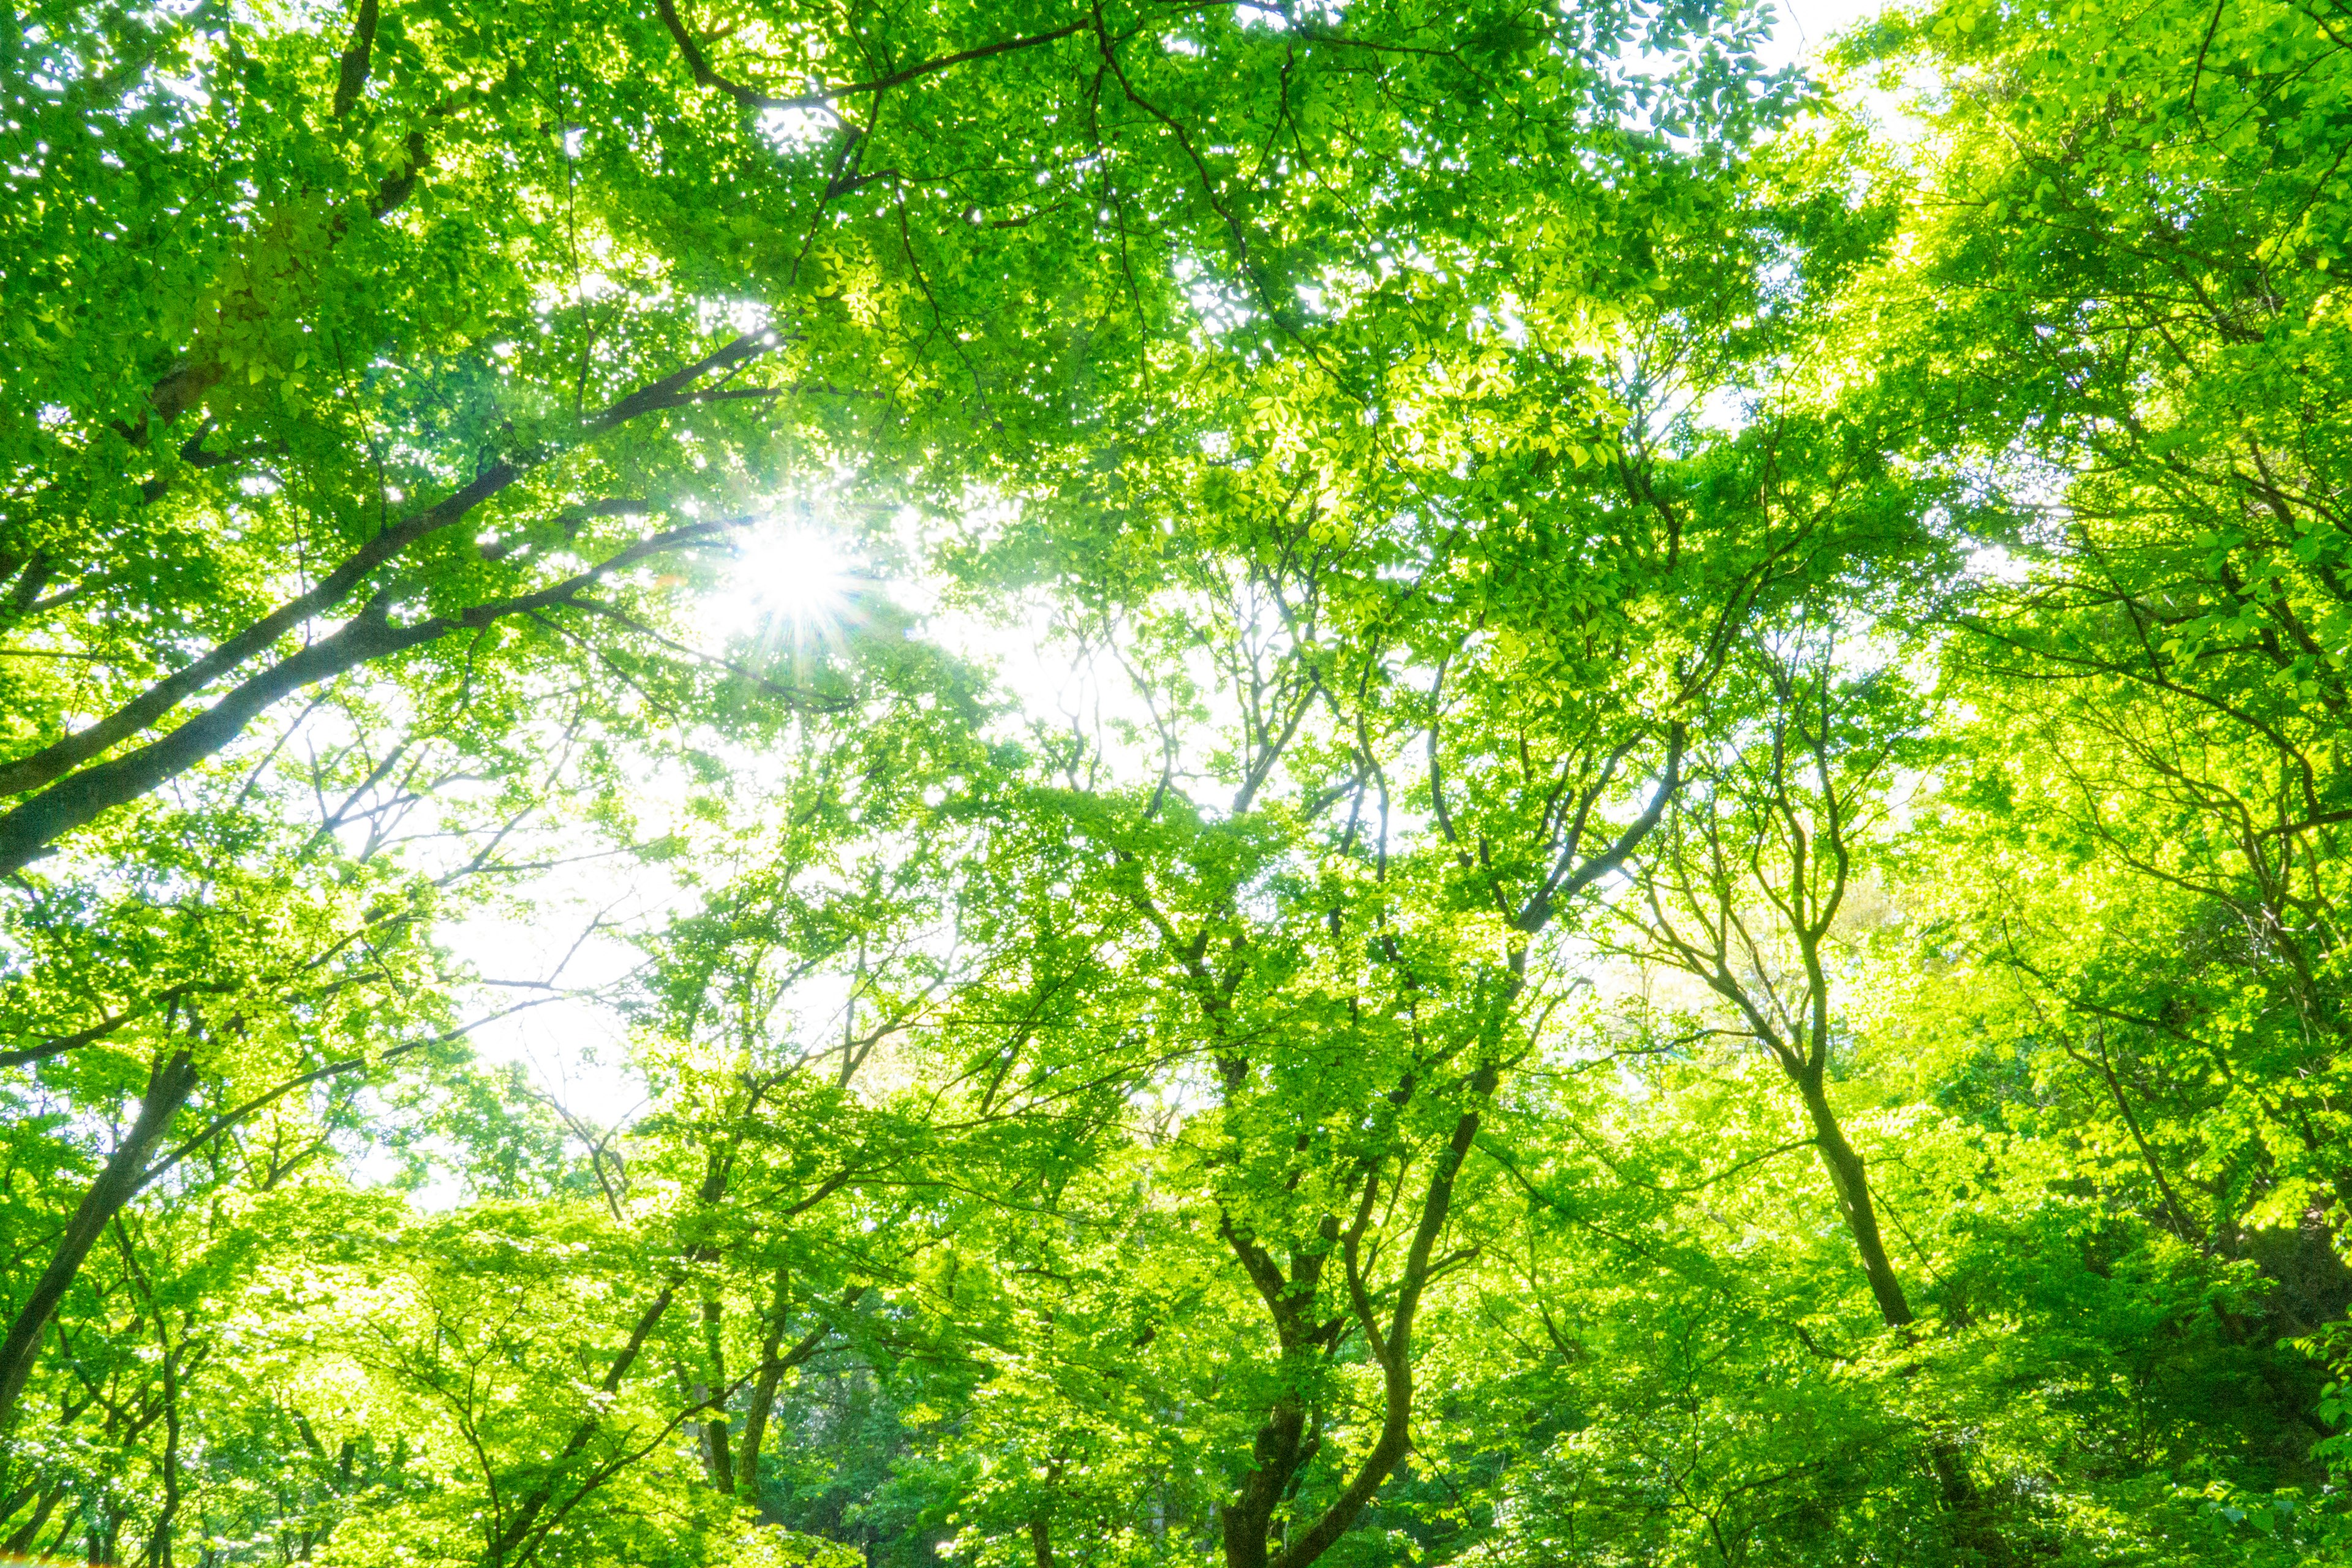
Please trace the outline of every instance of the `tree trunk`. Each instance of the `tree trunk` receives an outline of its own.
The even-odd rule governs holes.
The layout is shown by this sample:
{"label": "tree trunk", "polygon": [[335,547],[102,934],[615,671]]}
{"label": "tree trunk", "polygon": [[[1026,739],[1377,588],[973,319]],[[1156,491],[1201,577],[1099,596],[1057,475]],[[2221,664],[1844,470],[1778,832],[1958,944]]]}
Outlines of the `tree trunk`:
{"label": "tree trunk", "polygon": [[776,1271],[767,1328],[761,1344],[760,1363],[735,1459],[732,1492],[756,1506],[758,1502],[758,1455],[764,1438],[764,1430],[786,1366],[781,1353],[790,1300],[789,1268],[781,1265]]}
{"label": "tree trunk", "polygon": [[1254,1440],[1253,1467],[1244,1478],[1238,1493],[1222,1510],[1221,1524],[1225,1568],[1267,1568],[1272,1517],[1306,1456],[1301,1453],[1308,1411],[1295,1393],[1286,1392],[1276,1402]]}
{"label": "tree trunk", "polygon": [[745,1425],[737,1447],[734,1494],[756,1507],[759,1501],[758,1458],[764,1438],[764,1430],[786,1367],[782,1361],[772,1356],[764,1360],[754,1384],[751,1405],[746,1414]]}
{"label": "tree trunk", "polygon": [[1820,1072],[1796,1074],[1798,1086],[1814,1128],[1817,1145],[1885,1326],[1897,1328],[1910,1325],[1916,1319],[1886,1252],[1869,1189],[1864,1163],[1845,1138],[1828,1101]]}
{"label": "tree trunk", "polygon": [[[580,1422],[543,1480],[519,1503],[503,1529],[495,1530],[488,1539],[487,1557],[491,1568],[504,1568],[530,1536],[566,1476],[566,1470],[603,1426],[602,1410],[595,1410]],[[616,1394],[674,1300],[680,1281],[674,1277],[642,1312],[627,1342],[616,1355],[600,1386],[607,1396]]]}
{"label": "tree trunk", "polygon": [[174,1363],[178,1352],[166,1349],[162,1366],[165,1408],[166,1436],[163,1462],[164,1494],[153,1526],[147,1554],[149,1568],[173,1568],[173,1530],[182,1500],[180,1465],[181,1422],[178,1405],[178,1384]]}
{"label": "tree trunk", "polygon": [[[790,1349],[781,1348],[789,1303],[787,1273],[778,1269],[773,1311],[751,1402],[736,1457],[735,1493],[756,1507],[759,1501],[757,1459],[783,1373],[806,1363],[824,1347],[835,1325],[824,1318]],[[870,1288],[863,1285],[851,1285],[839,1299],[836,1310],[845,1315],[854,1310]]]}
{"label": "tree trunk", "polygon": [[[1878,1226],[1864,1163],[1844,1137],[1829,1102],[1820,1073],[1795,1075],[1816,1132],[1817,1142],[1885,1326],[1907,1331],[1916,1320],[1887,1255]],[[1962,1451],[1948,1437],[1937,1436],[1929,1438],[1929,1460],[1945,1506],[1958,1522],[1960,1540],[1987,1564],[2006,1564],[2011,1561],[2008,1547],[1966,1467]]]}
{"label": "tree trunk", "polygon": [[[731,1494],[734,1489],[734,1453],[728,1414],[723,1406],[709,1412],[698,1428],[706,1471],[714,1487],[722,1493]],[[713,1397],[709,1389],[727,1385],[723,1350],[723,1305],[716,1295],[709,1295],[701,1303],[702,1321],[710,1384],[695,1384],[692,1397],[698,1402],[708,1402]]]}
{"label": "tree trunk", "polygon": [[[1475,1110],[1462,1113],[1433,1171],[1398,1279],[1385,1331],[1378,1322],[1359,1250],[1372,1203],[1382,1189],[1377,1167],[1368,1174],[1365,1199],[1354,1226],[1336,1236],[1347,1277],[1350,1303],[1372,1359],[1383,1373],[1384,1405],[1380,1433],[1336,1498],[1275,1554],[1268,1550],[1272,1515],[1293,1478],[1315,1455],[1305,1435],[1307,1409],[1295,1393],[1286,1389],[1257,1436],[1254,1468],[1223,1519],[1225,1568],[1307,1568],[1345,1536],[1409,1452],[1413,1383],[1411,1344],[1421,1295],[1432,1278],[1433,1247],[1450,1215],[1454,1185],[1481,1124]],[[1481,1097],[1493,1093],[1498,1073],[1489,1065],[1474,1078],[1474,1089]],[[1307,1275],[1299,1307],[1312,1308],[1314,1278]],[[1302,1350],[1312,1343],[1293,1331],[1285,1338]],[[1307,1259],[1319,1274],[1323,1254]],[[1327,1221],[1326,1237],[1334,1237],[1337,1226]]]}
{"label": "tree trunk", "polygon": [[0,1429],[7,1425],[35,1366],[46,1328],[98,1237],[137,1189],[150,1152],[194,1088],[197,1075],[189,1052],[183,1048],[154,1067],[138,1117],[84,1196],[52,1259],[0,1342]]}
{"label": "tree trunk", "polygon": [[0,1552],[13,1557],[20,1557],[28,1552],[66,1493],[62,1487],[41,1493],[35,1512],[27,1521],[0,1543]]}

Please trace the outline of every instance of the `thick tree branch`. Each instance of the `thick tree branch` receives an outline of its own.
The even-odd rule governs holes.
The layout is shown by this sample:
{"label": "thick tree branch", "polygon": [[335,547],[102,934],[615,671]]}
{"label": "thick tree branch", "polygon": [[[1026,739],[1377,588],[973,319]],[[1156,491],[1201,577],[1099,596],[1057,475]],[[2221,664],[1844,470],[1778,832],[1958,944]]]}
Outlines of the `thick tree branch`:
{"label": "thick tree branch", "polygon": [[[298,628],[348,599],[369,575],[419,542],[458,522],[478,505],[503,491],[524,474],[558,454],[552,450],[489,466],[470,483],[438,502],[383,529],[306,592],[287,601],[184,668],[154,683],[112,714],[27,756],[0,765],[0,795],[21,795],[40,788],[160,721],[182,703]],[[593,438],[644,414],[675,406],[689,398],[695,383],[715,373],[733,369],[771,351],[776,345],[772,333],[748,333],[669,376],[645,385],[584,423],[572,446]]]}
{"label": "thick tree branch", "polygon": [[137,1118],[83,1197],[50,1261],[0,1342],[0,1427],[5,1427],[26,1385],[48,1323],[91,1247],[121,1208],[136,1192],[148,1152],[195,1086],[197,1075],[191,1053],[184,1047],[154,1063]]}
{"label": "thick tree branch", "polygon": [[333,116],[339,120],[352,111],[370,75],[373,46],[378,20],[378,0],[362,0],[354,22],[352,42],[340,58],[338,84],[333,104]]}
{"label": "thick tree branch", "polygon": [[644,539],[593,568],[537,592],[469,607],[457,614],[402,626],[390,621],[388,598],[381,595],[333,634],[252,675],[208,708],[152,742],[69,775],[0,816],[0,876],[17,871],[45,852],[58,837],[147,794],[226,747],[265,709],[298,690],[457,631],[484,629],[500,620],[568,604],[607,577],[656,554],[693,544],[739,523],[709,521]]}

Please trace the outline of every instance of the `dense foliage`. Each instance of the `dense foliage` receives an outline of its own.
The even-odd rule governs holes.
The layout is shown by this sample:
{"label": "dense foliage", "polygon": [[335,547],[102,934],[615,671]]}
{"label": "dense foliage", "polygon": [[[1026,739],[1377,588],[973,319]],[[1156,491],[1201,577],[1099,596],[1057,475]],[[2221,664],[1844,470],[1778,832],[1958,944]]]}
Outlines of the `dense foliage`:
{"label": "dense foliage", "polygon": [[[34,5],[0,31],[0,1557],[131,1564],[1402,1566],[2322,1564],[2352,1559],[2352,769],[2351,18],[2295,0],[1895,8],[1806,72],[1766,67],[1767,5],[1505,0],[923,0]],[[556,1074],[513,1046],[529,1016],[561,1016]]]}

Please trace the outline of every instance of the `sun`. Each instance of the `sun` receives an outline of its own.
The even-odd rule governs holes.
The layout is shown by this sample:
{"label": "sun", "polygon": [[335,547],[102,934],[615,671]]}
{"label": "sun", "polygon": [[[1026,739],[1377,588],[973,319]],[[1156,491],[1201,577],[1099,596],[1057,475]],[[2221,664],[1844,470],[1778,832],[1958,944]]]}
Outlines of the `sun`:
{"label": "sun", "polygon": [[819,529],[795,524],[759,529],[739,545],[733,580],[712,605],[717,628],[732,637],[753,638],[771,647],[803,647],[837,634],[850,623],[866,576],[837,538]]}

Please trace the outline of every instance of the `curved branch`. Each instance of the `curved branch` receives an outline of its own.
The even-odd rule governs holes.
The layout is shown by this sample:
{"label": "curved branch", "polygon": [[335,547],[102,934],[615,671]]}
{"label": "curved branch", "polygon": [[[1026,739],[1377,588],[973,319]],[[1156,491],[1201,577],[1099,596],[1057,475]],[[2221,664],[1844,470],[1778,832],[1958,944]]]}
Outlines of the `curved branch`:
{"label": "curved branch", "polygon": [[[37,752],[0,766],[0,795],[21,795],[42,787],[163,719],[176,707],[305,623],[348,599],[368,575],[424,539],[447,528],[559,452],[551,450],[493,465],[450,496],[381,531],[309,590],[285,602],[193,663],[156,682],[109,716]],[[592,439],[635,417],[691,401],[694,384],[712,373],[734,368],[773,349],[773,334],[750,332],[669,376],[648,384],[585,422],[573,444]]]}
{"label": "curved branch", "polygon": [[459,629],[483,629],[505,618],[568,604],[611,574],[654,555],[694,542],[738,523],[721,521],[691,525],[645,539],[596,566],[537,592],[469,607],[453,616],[437,616],[406,626],[390,623],[388,596],[380,595],[332,635],[249,677],[215,704],[154,741],[114,759],[83,769],[0,816],[0,876],[13,873],[44,854],[58,837],[142,796],[227,746],[265,709],[299,689],[332,679],[358,667],[429,643]]}
{"label": "curved branch", "polygon": [[963,63],[1053,43],[1078,33],[1089,26],[1087,18],[1045,33],[1012,38],[929,59],[868,81],[829,85],[793,97],[773,97],[718,74],[688,31],[673,0],[657,0],[657,12],[699,85],[721,90],[744,107],[764,110],[824,109],[844,97],[875,94]]}

